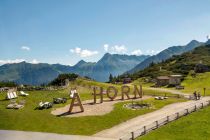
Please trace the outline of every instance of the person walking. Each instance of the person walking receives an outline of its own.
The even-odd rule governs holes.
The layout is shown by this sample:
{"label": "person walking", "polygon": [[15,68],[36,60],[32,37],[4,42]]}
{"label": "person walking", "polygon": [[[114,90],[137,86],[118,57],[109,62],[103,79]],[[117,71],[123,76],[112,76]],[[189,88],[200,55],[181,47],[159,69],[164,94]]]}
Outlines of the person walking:
{"label": "person walking", "polygon": [[196,91],[192,94],[194,95],[194,99],[197,100],[197,95]]}
{"label": "person walking", "polygon": [[197,99],[200,100],[201,96],[200,91],[197,95]]}

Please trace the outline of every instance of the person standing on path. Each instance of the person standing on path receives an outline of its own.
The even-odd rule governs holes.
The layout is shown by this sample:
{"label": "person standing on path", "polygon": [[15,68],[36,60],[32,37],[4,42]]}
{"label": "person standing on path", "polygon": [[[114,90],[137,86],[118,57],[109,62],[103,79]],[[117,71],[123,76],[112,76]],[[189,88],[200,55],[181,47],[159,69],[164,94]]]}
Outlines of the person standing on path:
{"label": "person standing on path", "polygon": [[200,92],[198,92],[197,97],[198,100],[200,100],[201,96]]}
{"label": "person standing on path", "polygon": [[197,100],[197,95],[196,91],[192,94],[194,95],[194,99]]}

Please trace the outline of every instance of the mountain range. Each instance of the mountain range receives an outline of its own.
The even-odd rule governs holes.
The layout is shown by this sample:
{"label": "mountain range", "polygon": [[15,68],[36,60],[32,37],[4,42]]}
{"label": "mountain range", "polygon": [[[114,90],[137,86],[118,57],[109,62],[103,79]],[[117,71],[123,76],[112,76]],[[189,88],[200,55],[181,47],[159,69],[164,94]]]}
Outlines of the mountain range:
{"label": "mountain range", "polygon": [[[158,76],[164,76],[174,74],[180,74],[184,76],[184,77],[188,75],[190,71],[191,74],[195,73],[193,72],[195,69],[195,72],[202,72],[209,71],[210,69],[210,40],[209,43],[206,43],[200,46],[189,52],[184,53],[180,55],[175,55],[168,59],[162,62],[155,64],[151,65],[148,67],[144,69],[129,75],[133,80],[140,78],[146,77],[147,78],[155,78]],[[122,74],[119,78],[123,79],[123,75]]]}
{"label": "mountain range", "polygon": [[104,82],[109,80],[108,79],[109,75],[111,74],[114,76],[121,74],[122,74],[131,68],[135,66],[150,56],[146,55],[137,56],[133,55],[126,55],[112,54],[106,53],[97,63],[87,62],[83,60],[79,61],[76,65],[72,66],[68,66],[59,64],[51,64],[53,65],[43,63],[35,64],[28,63],[24,62],[11,64],[7,64],[0,66],[0,81],[13,81],[19,84],[39,85],[48,83],[57,77],[59,74],[64,73],[75,73],[80,75],[81,76],[87,76],[95,80]]}
{"label": "mountain range", "polygon": [[134,73],[140,70],[142,70],[147,67],[152,63],[157,63],[165,60],[173,56],[174,55],[179,55],[185,52],[186,52],[190,51],[199,46],[203,44],[204,44],[204,43],[196,41],[197,40],[192,40],[192,41],[187,44],[188,45],[180,46],[173,46],[166,49],[157,54],[150,57],[146,59],[140,63],[132,69],[127,72],[130,73]]}
{"label": "mountain range", "polygon": [[60,74],[65,73],[73,73],[77,74],[81,76],[87,76],[97,81],[105,82],[108,81],[109,75],[111,74],[114,76],[120,75],[124,73],[134,73],[147,67],[152,63],[156,63],[161,62],[175,55],[179,55],[192,50],[197,47],[203,44],[210,44],[210,39],[205,43],[200,42],[193,40],[186,45],[182,46],[173,46],[166,49],[157,54],[152,56],[146,55],[137,56],[133,55],[129,55],[111,54],[107,53],[97,62],[86,62],[83,60],[79,61],[76,65],[72,66],[63,65],[59,64],[44,64],[46,63],[33,64],[24,62],[12,64],[7,64],[0,66],[0,81],[13,81],[19,84],[24,84],[37,85],[44,84],[48,83],[54,79]]}

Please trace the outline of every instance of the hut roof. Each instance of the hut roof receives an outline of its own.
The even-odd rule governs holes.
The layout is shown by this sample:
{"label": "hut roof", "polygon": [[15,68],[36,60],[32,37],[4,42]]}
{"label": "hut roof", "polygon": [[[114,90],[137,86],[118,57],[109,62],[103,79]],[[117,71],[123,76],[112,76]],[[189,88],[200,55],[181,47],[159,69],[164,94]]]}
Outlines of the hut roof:
{"label": "hut roof", "polygon": [[167,76],[160,76],[156,78],[159,80],[168,80],[170,78]]}

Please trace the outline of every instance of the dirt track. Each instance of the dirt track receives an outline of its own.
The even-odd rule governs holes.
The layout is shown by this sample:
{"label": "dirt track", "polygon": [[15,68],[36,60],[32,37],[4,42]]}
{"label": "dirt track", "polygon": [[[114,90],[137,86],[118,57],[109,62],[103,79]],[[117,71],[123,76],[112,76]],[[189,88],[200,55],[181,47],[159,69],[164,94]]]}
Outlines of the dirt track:
{"label": "dirt track", "polygon": [[180,103],[176,103],[168,105],[156,111],[142,115],[132,119],[120,124],[113,127],[109,129],[101,131],[102,132],[97,133],[94,135],[93,136],[109,138],[121,138],[123,135],[128,134],[131,132],[143,127],[144,126],[150,124],[155,121],[165,117],[169,115],[173,114],[190,106],[194,106],[196,104],[200,104],[200,103],[205,101],[210,100],[210,97],[205,97],[200,100],[196,101],[189,101]]}

